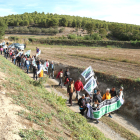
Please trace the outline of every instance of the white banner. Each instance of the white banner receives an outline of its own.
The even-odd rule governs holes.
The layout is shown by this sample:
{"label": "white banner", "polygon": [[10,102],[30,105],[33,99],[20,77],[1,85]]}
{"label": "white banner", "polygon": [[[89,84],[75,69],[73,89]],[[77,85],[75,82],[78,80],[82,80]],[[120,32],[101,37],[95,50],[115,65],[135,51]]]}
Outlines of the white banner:
{"label": "white banner", "polygon": [[41,54],[41,50],[36,54],[36,58],[37,57]]}
{"label": "white banner", "polygon": [[40,68],[40,69],[37,73],[37,75],[40,74],[40,73],[43,68],[43,71],[47,71],[44,66],[45,65],[41,65]]}
{"label": "white banner", "polygon": [[37,66],[36,63],[35,59],[33,59],[32,64],[33,66]]}
{"label": "white banner", "polygon": [[86,82],[90,77],[94,75],[94,74],[93,70],[91,66],[90,66],[81,74],[85,79]]}
{"label": "white banner", "polygon": [[26,55],[30,55],[31,51],[32,50],[28,50],[25,54]]}
{"label": "white banner", "polygon": [[24,54],[23,53],[21,50],[16,56],[17,57],[20,55]]}
{"label": "white banner", "polygon": [[89,81],[85,84],[84,89],[90,94],[93,92],[93,88],[94,90],[97,86],[96,79],[93,78],[95,77],[91,77]]}

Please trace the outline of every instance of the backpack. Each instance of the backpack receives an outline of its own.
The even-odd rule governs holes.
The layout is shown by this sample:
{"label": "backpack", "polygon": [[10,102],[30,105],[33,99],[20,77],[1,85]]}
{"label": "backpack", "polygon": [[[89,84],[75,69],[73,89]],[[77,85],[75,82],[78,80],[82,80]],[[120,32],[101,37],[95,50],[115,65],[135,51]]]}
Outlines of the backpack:
{"label": "backpack", "polygon": [[26,61],[26,65],[29,65],[29,61]]}
{"label": "backpack", "polygon": [[63,77],[63,73],[61,71],[60,73],[60,77],[62,78]]}

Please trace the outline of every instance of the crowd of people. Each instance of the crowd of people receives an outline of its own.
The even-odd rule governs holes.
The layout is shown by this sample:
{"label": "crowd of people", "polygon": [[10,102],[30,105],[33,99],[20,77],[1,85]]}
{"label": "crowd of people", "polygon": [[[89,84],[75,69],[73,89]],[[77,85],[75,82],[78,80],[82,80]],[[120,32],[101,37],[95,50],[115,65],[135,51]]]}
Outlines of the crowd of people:
{"label": "crowd of people", "polygon": [[[81,93],[82,95],[83,96],[79,99],[80,92],[82,92],[84,89],[84,87],[80,77],[78,79],[75,83],[71,77],[70,79],[70,74],[69,69],[66,69],[66,70],[63,77],[63,71],[61,68],[56,78],[59,78],[59,86],[63,87],[62,84],[62,80],[64,76],[65,82],[64,80],[64,85],[65,87],[67,83],[67,92],[69,96],[69,103],[72,107],[72,97],[74,93],[74,91],[76,96],[75,101],[78,101],[78,103],[81,115],[84,115],[86,110],[86,115],[88,112],[88,106],[91,105],[92,105],[93,109],[97,109],[100,103],[105,100],[108,100],[116,96],[120,96],[124,99],[123,91],[123,87],[120,87],[120,89],[116,91],[115,87],[112,87],[111,91],[108,87],[106,90],[106,93],[101,96],[101,92],[99,88],[95,88],[92,94],[92,96],[87,93]],[[111,113],[109,113],[108,117],[112,118]],[[98,119],[97,121],[96,119],[97,123],[99,123]],[[97,85],[99,84],[97,81]],[[113,111],[112,113],[114,113]]]}
{"label": "crowd of people", "polygon": [[[71,77],[70,79],[70,72],[67,68],[63,75],[63,68],[62,70],[61,68],[56,77],[56,79],[59,79],[59,87],[60,85],[62,89],[63,87],[63,78],[64,80],[64,86],[68,87],[67,88],[67,92],[69,96],[69,103],[71,106],[73,105],[72,101],[74,92],[76,93],[76,97],[75,100],[78,103],[81,115],[84,115],[85,113],[84,114],[85,110],[87,115],[89,105],[92,105],[93,109],[97,109],[100,103],[105,100],[108,100],[116,96],[121,96],[123,99],[123,87],[121,87],[117,92],[114,86],[111,90],[107,88],[106,91],[106,93],[101,96],[100,89],[96,88],[96,90],[95,88],[91,97],[88,93],[83,94],[82,92],[82,97],[79,99],[80,92],[84,90],[84,87],[80,77],[78,79],[75,83]],[[11,62],[27,72],[28,75],[29,71],[33,73],[33,79],[36,80],[39,78],[42,78],[45,72],[50,78],[55,78],[54,76],[55,66],[53,62],[53,60],[50,64],[48,60],[46,60],[43,65],[41,61],[37,55],[30,56],[32,55],[29,54],[25,54],[23,50],[19,51],[18,49],[14,48],[4,48],[2,47],[4,46],[0,45],[1,56],[4,52],[4,56],[7,60],[7,58],[10,58]],[[39,48],[36,48],[36,54],[40,53],[39,52]],[[41,69],[41,66],[44,66],[45,70]],[[111,114],[110,112],[108,116],[112,118]],[[97,85],[99,84],[97,81]],[[97,119],[97,123],[99,122]]]}

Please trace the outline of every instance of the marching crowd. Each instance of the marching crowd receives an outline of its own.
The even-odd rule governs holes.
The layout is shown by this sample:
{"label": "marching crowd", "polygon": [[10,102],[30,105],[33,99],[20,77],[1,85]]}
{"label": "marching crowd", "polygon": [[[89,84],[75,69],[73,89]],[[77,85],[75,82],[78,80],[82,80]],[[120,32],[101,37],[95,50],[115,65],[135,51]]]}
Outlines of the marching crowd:
{"label": "marching crowd", "polygon": [[[63,68],[62,70],[61,68],[56,77],[56,79],[59,79],[59,86],[63,87],[62,83],[64,78],[64,86],[67,86],[67,92],[69,96],[69,103],[72,107],[72,99],[74,92],[76,93],[76,97],[75,99],[77,102],[78,103],[81,115],[84,115],[85,110],[87,115],[88,111],[88,108],[89,104],[92,105],[93,109],[97,109],[100,103],[105,100],[108,100],[116,96],[121,96],[123,99],[123,87],[121,87],[117,92],[114,86],[111,90],[107,88],[106,91],[106,93],[101,96],[100,89],[96,88],[97,89],[94,89],[92,96],[87,93],[82,95],[83,96],[79,99],[78,95],[79,97],[80,92],[84,90],[83,84],[80,77],[78,79],[75,83],[71,77],[70,79],[70,72],[67,68],[63,75]],[[45,69],[45,71],[42,70],[44,69],[41,69],[42,64],[41,61],[37,55],[30,56],[30,54],[25,54],[23,50],[19,51],[18,49],[14,48],[3,48],[3,45],[0,45],[0,48],[1,56],[4,52],[4,57],[7,59],[9,57],[13,64],[17,65],[19,67],[24,70],[26,70],[27,74],[29,73],[29,69],[33,74],[33,79],[36,80],[39,78],[42,78],[44,74],[44,72],[48,75],[54,79],[54,76],[55,66],[52,60],[51,64],[47,59],[43,65]],[[38,49],[40,48],[36,48],[36,54],[38,54],[40,50]],[[110,112],[108,116],[112,118],[111,114]],[[99,84],[97,81],[97,85]],[[99,122],[97,119],[97,123]]]}

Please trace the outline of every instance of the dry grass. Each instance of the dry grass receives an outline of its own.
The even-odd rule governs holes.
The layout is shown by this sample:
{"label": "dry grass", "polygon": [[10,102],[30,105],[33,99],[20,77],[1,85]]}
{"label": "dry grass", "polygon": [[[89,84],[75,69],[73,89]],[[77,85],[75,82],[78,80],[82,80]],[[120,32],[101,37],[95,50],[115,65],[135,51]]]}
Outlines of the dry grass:
{"label": "dry grass", "polygon": [[99,57],[101,56],[92,55],[88,54],[90,55],[80,54],[68,54],[71,56],[80,57],[92,59],[104,61],[113,61],[124,62],[134,64],[140,64],[140,62],[136,61],[132,61],[128,59],[126,59],[119,57],[115,57],[103,56]]}

